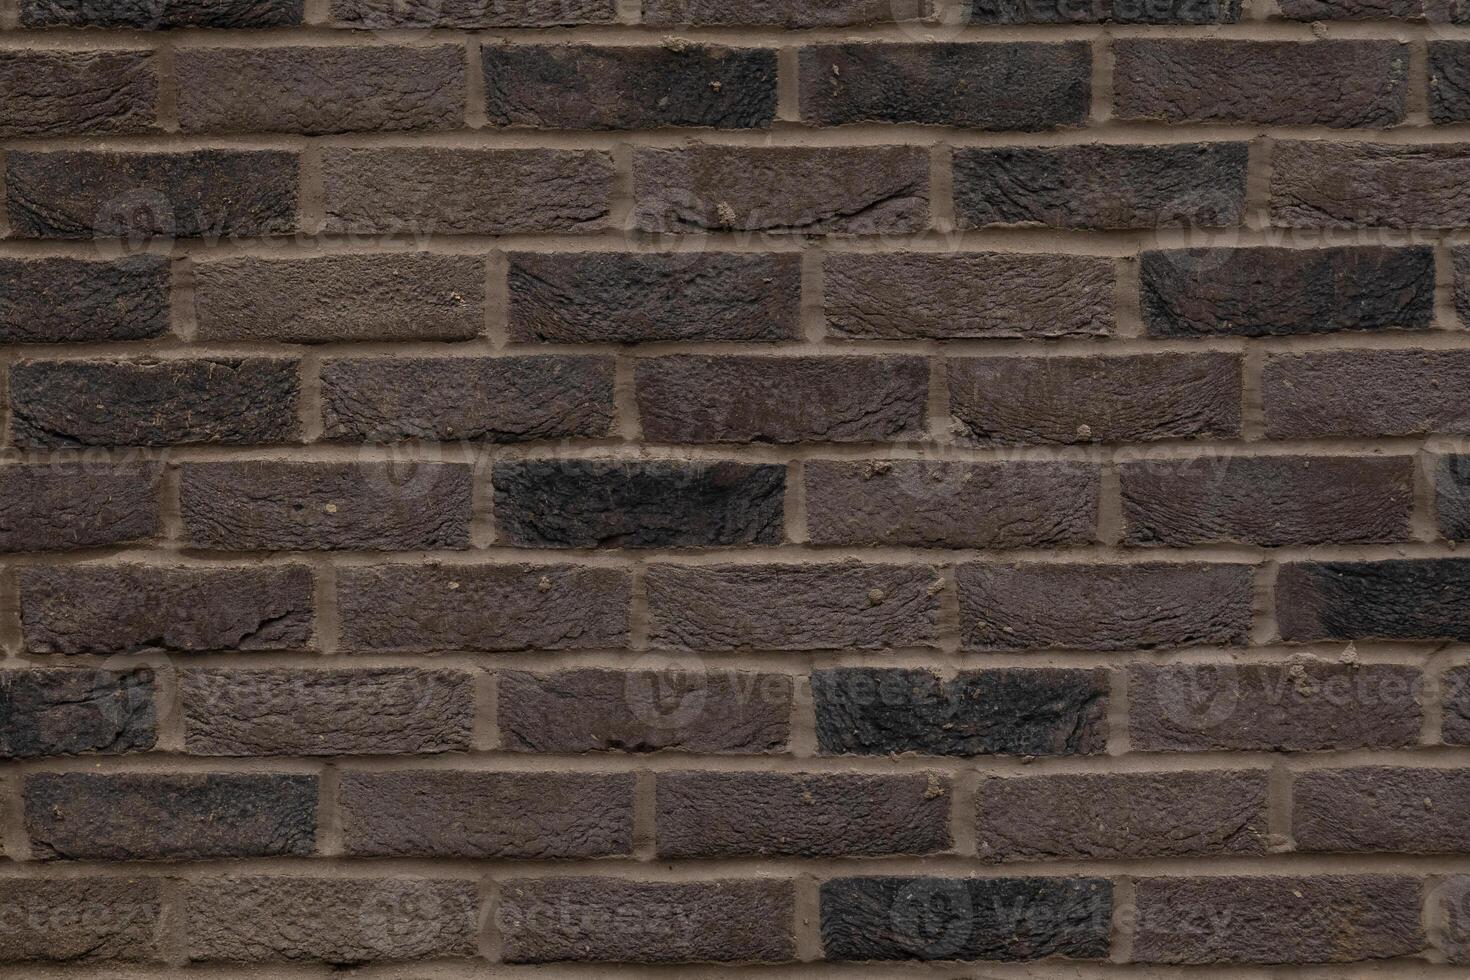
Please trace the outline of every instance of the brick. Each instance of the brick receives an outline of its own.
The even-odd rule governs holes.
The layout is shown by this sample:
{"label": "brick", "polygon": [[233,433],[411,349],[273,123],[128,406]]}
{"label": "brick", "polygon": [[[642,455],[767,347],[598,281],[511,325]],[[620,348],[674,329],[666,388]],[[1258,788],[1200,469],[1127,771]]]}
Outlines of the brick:
{"label": "brick", "polygon": [[700,547],[782,543],[784,536],[783,512],[785,466],[728,462],[694,463],[671,461],[631,462],[573,459],[496,463],[492,471],[497,534],[515,546],[599,548]]}
{"label": "brick", "polygon": [[825,0],[815,3],[810,0],[643,0],[643,24],[662,27],[685,26],[756,26],[790,29],[820,27],[839,27],[888,23],[917,19],[925,13],[922,0]]}
{"label": "brick", "polygon": [[1350,962],[1415,954],[1425,949],[1420,910],[1420,882],[1414,878],[1382,875],[1327,875],[1308,877],[1243,877],[1239,876],[1146,878],[1136,881],[1136,908],[1139,924],[1133,935],[1134,962],[1178,964],[1244,963],[1264,964]]}
{"label": "brick", "polygon": [[890,461],[849,462],[810,460],[804,464],[807,519],[810,541],[820,545],[897,545],[917,547],[1002,549],[1087,544],[1095,541],[1100,482],[1098,467],[1087,463],[1008,461],[985,463]]}
{"label": "brick", "polygon": [[1102,670],[998,668],[960,672],[953,680],[942,680],[925,669],[836,668],[814,671],[812,680],[818,742],[822,753],[874,756],[910,752],[928,755],[967,757],[996,754],[1028,756],[1086,755],[1102,753],[1106,748],[1107,672]]}
{"label": "brick", "polygon": [[23,670],[0,671],[0,713],[6,720],[0,732],[0,758],[9,759],[87,753],[119,754],[153,749],[156,736],[155,691],[152,672],[146,669],[123,672],[80,670]]}
{"label": "brick", "polygon": [[649,640],[655,649],[714,651],[731,650],[768,650],[875,649],[937,645],[940,580],[935,568],[928,566],[848,563],[678,566],[658,563],[647,568],[644,584],[647,596]]}
{"label": "brick", "polygon": [[1112,884],[1102,878],[987,878],[865,877],[829,879],[820,885],[820,921],[824,959],[842,961],[1035,960],[1053,956],[1075,959],[1104,959],[1108,956],[1112,909]]}
{"label": "brick", "polygon": [[1428,46],[1429,58],[1429,110],[1431,121],[1438,123],[1452,123],[1470,120],[1470,44],[1463,41],[1431,41]]}
{"label": "brick", "polygon": [[800,256],[793,254],[699,253],[546,253],[514,252],[509,255],[509,335],[516,342],[581,343],[633,343],[667,341],[778,341],[800,339]]}
{"label": "brick", "polygon": [[952,843],[948,824],[952,789],[948,781],[934,774],[892,776],[797,774],[745,772],[678,772],[658,775],[656,789],[656,840],[660,859],[762,856],[836,857],[934,853],[948,850]]}
{"label": "brick", "polygon": [[636,398],[644,439],[653,442],[747,443],[860,442],[914,439],[923,436],[928,399],[929,367],[919,356],[834,357],[812,356],[676,355],[640,360],[635,367]]}
{"label": "brick", "polygon": [[578,669],[545,674],[511,671],[498,674],[498,723],[506,750],[564,754],[604,751],[643,753],[665,751],[702,754],[758,754],[784,750],[788,743],[794,683],[790,675],[726,671],[703,673],[684,671],[613,671],[597,669]]}
{"label": "brick", "polygon": [[1426,903],[1432,909],[1439,909],[1436,916],[1439,933],[1435,938],[1435,944],[1445,955],[1447,962],[1460,965],[1470,962],[1470,907],[1466,906],[1470,898],[1470,879],[1465,876],[1450,876],[1442,880],[1431,892]]}
{"label": "brick", "polygon": [[330,440],[381,441],[424,439],[441,441],[476,440],[505,443],[610,436],[614,423],[613,387],[614,371],[611,357],[555,356],[487,358],[387,357],[329,360],[321,368],[324,437]]}
{"label": "brick", "polygon": [[317,878],[277,876],[230,876],[189,881],[183,892],[189,960],[252,963],[320,960],[339,966],[364,962],[465,957],[477,955],[479,904],[475,881],[413,878]]}
{"label": "brick", "polygon": [[267,773],[162,774],[158,773],[99,774],[77,772],[33,774],[25,779],[25,823],[34,857],[41,860],[180,860],[309,855],[314,852],[318,789],[316,776]]}
{"label": "brick", "polygon": [[292,565],[197,568],[126,565],[33,566],[19,570],[21,618],[25,650],[33,654],[116,654],[161,650],[190,653],[229,650],[287,650],[304,648],[312,642],[312,577],[307,566]]}
{"label": "brick", "polygon": [[1292,833],[1298,850],[1309,852],[1390,852],[1423,854],[1463,852],[1470,848],[1470,831],[1462,817],[1470,797],[1470,774],[1457,770],[1377,766],[1302,772],[1293,779]]}
{"label": "brick", "polygon": [[1318,544],[1385,543],[1409,540],[1415,463],[1412,457],[1223,456],[1182,460],[1146,460],[1119,465],[1125,542],[1132,545],[1183,546],[1214,543],[1254,544],[1269,547]]}
{"label": "brick", "polygon": [[466,93],[465,53],[461,45],[351,47],[294,45],[264,48],[183,48],[176,53],[179,127],[184,133],[241,133],[274,132],[317,134],[413,130],[449,130],[463,128]]}
{"label": "brick", "polygon": [[1455,303],[1456,314],[1462,324],[1470,324],[1470,247],[1453,247],[1450,251],[1454,273]]}
{"label": "brick", "polygon": [[329,148],[323,151],[325,230],[332,233],[406,235],[495,235],[519,233],[574,233],[599,231],[609,227],[613,171],[609,155],[593,150],[507,149],[469,149],[438,147],[397,147],[393,148]]}
{"label": "brick", "polygon": [[1093,144],[1065,147],[962,148],[955,151],[953,165],[955,208],[959,228],[976,228],[999,225],[1040,225],[1058,228],[1129,229],[1151,230],[1162,227],[1231,226],[1239,224],[1244,213],[1247,148],[1245,143],[1198,143],[1151,146]]}
{"label": "brick", "polygon": [[1387,437],[1438,432],[1470,433],[1470,406],[1460,394],[1470,382],[1470,352],[1450,350],[1340,350],[1268,356],[1263,370],[1262,381],[1267,437],[1280,439],[1338,436]]}
{"label": "brick", "polygon": [[679,883],[644,882],[610,878],[539,878],[508,880],[501,885],[497,917],[506,963],[591,962],[679,963],[710,962],[785,962],[795,960],[793,883],[783,879],[721,880]]}
{"label": "brick", "polygon": [[346,854],[356,857],[434,857],[550,859],[631,855],[633,774],[459,772],[455,771],[400,771],[376,773],[349,771],[342,774],[339,798]]}
{"label": "brick", "polygon": [[926,150],[913,146],[819,147],[735,147],[693,146],[679,149],[635,149],[633,163],[636,227],[646,232],[697,233],[723,230],[780,234],[872,235],[923,232],[929,221],[929,164]]}
{"label": "brick", "polygon": [[1470,144],[1455,143],[1398,145],[1365,142],[1281,141],[1275,143],[1270,191],[1270,218],[1273,225],[1301,228],[1386,227],[1395,228],[1455,228],[1470,224],[1470,200],[1463,192],[1464,182],[1470,179]]}
{"label": "brick", "polygon": [[1422,724],[1418,670],[1401,666],[1304,661],[1287,664],[1136,665],[1130,669],[1130,736],[1134,751],[1318,751],[1408,748],[1418,743]]}
{"label": "brick", "polygon": [[481,48],[487,119],[491,125],[567,129],[649,129],[671,127],[706,127],[718,129],[769,128],[776,110],[776,51],[769,48],[742,48],[688,43],[676,46],[566,45],[488,45]]}
{"label": "brick", "polygon": [[617,0],[448,0],[332,0],[330,9],[333,26],[360,29],[425,28],[435,27],[468,29],[569,26],[585,24],[607,24],[616,21]]}
{"label": "brick", "polygon": [[191,669],[180,671],[178,684],[186,752],[206,756],[260,756],[435,753],[470,750],[475,707],[473,675],[461,671],[400,668],[325,670],[299,669]]}
{"label": "brick", "polygon": [[1205,645],[1243,646],[1248,640],[1252,613],[1252,567],[1245,565],[1214,563],[1171,564],[1159,563],[1116,565],[975,562],[957,567],[962,649],[992,651],[1045,649],[1104,650],[1171,648]]}
{"label": "brick", "polygon": [[1111,260],[1083,256],[1003,253],[883,253],[879,254],[835,253],[824,256],[825,316],[828,335],[849,339],[950,339],[973,338],[1020,339],[1109,335],[1115,330],[1114,305],[1115,277]]}
{"label": "brick", "polygon": [[1462,19],[1445,0],[1280,0],[1281,15],[1288,20],[1307,21],[1406,19],[1414,20],[1429,20],[1441,23]]}
{"label": "brick", "polygon": [[1281,637],[1289,642],[1335,639],[1395,639],[1399,640],[1470,639],[1470,559],[1412,559],[1374,562],[1302,562],[1283,565],[1277,579],[1276,604]]}
{"label": "brick", "polygon": [[252,29],[293,26],[302,22],[303,0],[20,0],[21,25],[27,27],[87,27],[156,30],[194,27]]}
{"label": "brick", "polygon": [[162,959],[160,885],[156,879],[111,876],[103,877],[0,879],[0,908],[4,908],[4,928],[0,932],[0,962],[55,961],[150,961]]}
{"label": "brick", "polygon": [[950,411],[961,439],[983,445],[1120,443],[1217,436],[1230,437],[1239,434],[1241,417],[1241,360],[1229,353],[1169,354],[1119,356],[950,358],[948,365]]}
{"label": "brick", "polygon": [[1119,119],[1160,121],[1172,123],[1225,122],[1342,127],[1384,127],[1400,123],[1405,117],[1409,45],[1387,41],[1265,42],[1245,41],[1125,39],[1114,48],[1114,114]]}
{"label": "brick", "polygon": [[1240,21],[1242,4],[1237,0],[972,0],[969,22],[976,24],[1122,23],[1127,24],[1201,24],[1234,23]]}
{"label": "brick", "polygon": [[92,548],[145,540],[159,534],[161,468],[155,465],[113,465],[79,462],[37,465],[17,464],[0,466],[0,552],[49,551]]}
{"label": "brick", "polygon": [[6,155],[5,193],[11,237],[57,239],[180,237],[209,239],[289,235],[298,228],[298,160],[294,151],[202,149],[176,152],[120,152],[83,150],[9,151]]}
{"label": "brick", "polygon": [[145,50],[57,51],[34,49],[4,51],[0,60],[0,136],[26,138],[63,137],[83,135],[145,133],[155,128],[158,83],[151,52]]}
{"label": "brick", "polygon": [[472,506],[472,466],[468,464],[414,463],[313,463],[250,461],[234,463],[186,463],[180,468],[179,493],[184,542],[190,547],[224,551],[353,549],[390,551],[468,548]]}
{"label": "brick", "polygon": [[1159,337],[1296,335],[1333,332],[1432,328],[1434,320],[1434,256],[1428,247],[1395,248],[1360,246],[1313,249],[1270,248],[1208,249],[1144,252],[1140,257],[1142,312],[1149,335]]}
{"label": "brick", "polygon": [[445,650],[507,651],[606,648],[627,645],[630,577],[622,570],[558,565],[437,565],[389,564],[340,568],[337,577],[342,643],[349,650],[369,652],[425,652]]}
{"label": "brick", "polygon": [[485,275],[484,260],[474,256],[411,253],[374,255],[343,255],[320,258],[273,260],[242,258],[193,265],[198,338],[205,340],[279,341],[303,343],[385,340],[470,340],[484,331]]}
{"label": "brick", "polygon": [[166,335],[170,326],[169,301],[170,275],[167,257],[137,254],[114,261],[93,261],[60,257],[0,259],[0,343],[59,343],[145,340]]}
{"label": "brick", "polygon": [[1268,841],[1267,772],[1259,770],[1064,775],[984,779],[978,791],[978,855],[1000,861],[1128,859],[1265,854]]}
{"label": "brick", "polygon": [[230,445],[268,444],[298,441],[301,432],[295,406],[300,393],[297,360],[250,357],[213,357],[198,359],[20,361],[10,371],[11,437],[18,446],[31,449],[75,449],[90,446],[166,446],[199,443]]}
{"label": "brick", "polygon": [[877,44],[856,42],[802,47],[799,56],[801,119],[809,125],[832,126],[862,122],[914,123],[1031,132],[1083,125],[1088,114],[1091,96],[1091,54],[1087,43],[932,43]]}
{"label": "brick", "polygon": [[1470,744],[1470,667],[1459,667],[1445,671],[1441,679],[1442,697],[1442,740],[1445,744],[1456,745]]}

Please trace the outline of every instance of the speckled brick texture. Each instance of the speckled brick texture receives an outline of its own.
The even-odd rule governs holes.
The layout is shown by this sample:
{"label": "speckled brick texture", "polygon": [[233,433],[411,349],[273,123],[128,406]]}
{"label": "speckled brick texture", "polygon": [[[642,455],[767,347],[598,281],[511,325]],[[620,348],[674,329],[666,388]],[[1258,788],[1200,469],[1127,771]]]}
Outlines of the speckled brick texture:
{"label": "speckled brick texture", "polygon": [[1463,980],[1470,958],[1470,72],[1470,6],[1451,0],[0,0],[0,980],[1164,980]]}

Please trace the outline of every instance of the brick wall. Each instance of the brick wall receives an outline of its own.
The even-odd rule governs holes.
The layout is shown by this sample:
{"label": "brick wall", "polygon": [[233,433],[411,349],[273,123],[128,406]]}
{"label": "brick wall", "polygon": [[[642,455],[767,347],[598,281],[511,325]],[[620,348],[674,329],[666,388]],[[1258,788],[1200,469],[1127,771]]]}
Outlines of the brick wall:
{"label": "brick wall", "polygon": [[0,490],[0,976],[321,978],[618,977],[1177,977],[1463,977],[1470,948],[1470,566],[1470,342],[1470,16],[1445,0],[986,0],[930,13],[916,0],[10,0],[0,4],[0,143],[6,235],[0,243],[0,364],[6,403]]}

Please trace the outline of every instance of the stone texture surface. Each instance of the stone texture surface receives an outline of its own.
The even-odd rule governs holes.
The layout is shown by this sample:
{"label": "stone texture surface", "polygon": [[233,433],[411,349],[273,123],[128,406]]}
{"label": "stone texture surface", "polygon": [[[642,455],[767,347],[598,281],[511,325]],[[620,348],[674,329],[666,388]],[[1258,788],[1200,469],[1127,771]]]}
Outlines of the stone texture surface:
{"label": "stone texture surface", "polygon": [[22,464],[0,467],[0,552],[75,550],[144,541],[160,532],[160,488],[162,468],[151,464],[129,465],[61,464]]}
{"label": "stone texture surface", "polygon": [[169,261],[162,256],[135,255],[113,261],[97,261],[69,258],[0,258],[0,341],[50,343],[142,340],[161,336],[169,330]]}
{"label": "stone texture surface", "polygon": [[158,84],[152,53],[144,50],[87,51],[6,51],[0,55],[0,137],[36,138],[90,134],[121,134],[149,132],[156,125]]}
{"label": "stone texture surface", "polygon": [[0,760],[86,753],[115,754],[145,751],[154,747],[156,740],[155,682],[153,672],[145,668],[123,672],[80,670],[21,669],[0,671],[0,715],[6,722],[0,730]]}
{"label": "stone texture surface", "polygon": [[0,882],[0,906],[5,907],[8,923],[0,938],[0,962],[70,962],[103,961],[136,962],[158,959],[162,952],[160,885],[156,879],[121,875],[56,878],[8,878]]}

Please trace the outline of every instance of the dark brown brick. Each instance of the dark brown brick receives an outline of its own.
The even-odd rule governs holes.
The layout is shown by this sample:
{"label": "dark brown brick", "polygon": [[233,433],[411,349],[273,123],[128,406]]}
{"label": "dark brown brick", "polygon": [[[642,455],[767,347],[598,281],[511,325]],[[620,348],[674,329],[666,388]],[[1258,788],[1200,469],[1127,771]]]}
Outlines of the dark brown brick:
{"label": "dark brown brick", "polygon": [[906,753],[965,757],[995,754],[1030,756],[1085,755],[1101,753],[1106,749],[1107,671],[1101,670],[999,668],[966,671],[945,682],[927,670],[839,668],[815,671],[812,677],[818,743],[825,754],[885,755]]}
{"label": "dark brown brick", "polygon": [[1470,120],[1470,43],[1463,41],[1431,41],[1428,46],[1429,58],[1429,112],[1432,122],[1448,124]]}
{"label": "dark brown brick", "polygon": [[608,751],[643,753],[662,751],[705,754],[754,754],[781,751],[788,743],[794,684],[791,675],[736,672],[630,671],[579,669],[541,675],[511,670],[498,675],[498,718],[501,737],[507,750],[563,754]]}
{"label": "dark brown brick", "polygon": [[326,231],[339,233],[412,236],[456,234],[485,235],[546,232],[570,233],[600,231],[608,226],[614,165],[607,154],[593,150],[509,149],[469,149],[438,147],[397,147],[393,148],[327,148],[323,153]]}
{"label": "dark brown brick", "polygon": [[1001,225],[1042,225],[1061,228],[1144,229],[1178,226],[1231,226],[1239,224],[1244,213],[1247,148],[1245,143],[1198,143],[1154,146],[1092,144],[1064,147],[963,148],[955,151],[953,166],[956,217],[962,229]]}
{"label": "dark brown brick", "polygon": [[1171,122],[1233,122],[1341,127],[1387,127],[1404,120],[1408,83],[1408,44],[1399,42],[1342,40],[1303,43],[1247,41],[1124,39],[1114,46],[1114,113],[1117,118]]}
{"label": "dark brown brick", "polygon": [[817,147],[737,147],[694,146],[680,149],[637,149],[634,154],[635,223],[645,232],[682,233],[727,230],[773,234],[875,235],[920,232],[927,226],[929,215],[929,164],[926,150],[911,146]]}
{"label": "dark brown brick", "polygon": [[203,359],[21,361],[10,370],[11,439],[21,448],[56,449],[96,446],[165,446],[195,443],[235,445],[293,442],[300,438],[300,424],[296,411],[299,394],[298,363],[293,359],[220,357]]}
{"label": "dark brown brick", "polygon": [[1434,257],[1430,247],[1387,248],[1376,246],[1300,249],[1283,248],[1203,249],[1144,252],[1140,257],[1142,313],[1151,337],[1294,335],[1345,331],[1431,328],[1434,320]]}
{"label": "dark brown brick", "polygon": [[506,963],[589,962],[683,963],[688,962],[785,962],[795,960],[793,884],[783,879],[721,880],[680,883],[644,882],[610,878],[537,878],[505,881],[501,886],[497,915]]}
{"label": "dark brown brick", "polygon": [[1297,850],[1337,852],[1462,853],[1470,848],[1470,829],[1462,818],[1470,799],[1470,773],[1453,769],[1402,768],[1382,766],[1313,771],[1297,774],[1292,784],[1292,830]]}
{"label": "dark brown brick", "polygon": [[0,52],[0,136],[27,138],[139,133],[153,130],[156,118],[157,78],[151,52],[144,50],[68,51],[31,49]]}
{"label": "dark brown brick", "polygon": [[630,548],[781,544],[784,537],[783,510],[786,467],[728,462],[700,463],[676,461],[625,462],[609,460],[551,459],[496,463],[492,470],[496,532],[512,545],[529,547]]}
{"label": "dark brown brick", "polygon": [[1135,886],[1138,923],[1132,945],[1134,962],[1180,964],[1245,963],[1265,964],[1347,962],[1418,954],[1427,946],[1421,925],[1419,880],[1408,877],[1369,875],[1327,875],[1311,877],[1175,877],[1138,879]]}
{"label": "dark brown brick", "polygon": [[314,852],[318,789],[316,776],[273,773],[162,774],[158,773],[97,774],[76,772],[34,774],[25,779],[25,823],[34,857],[41,860],[176,860],[309,855]]}
{"label": "dark brown brick", "polygon": [[433,753],[470,750],[474,711],[473,675],[462,671],[382,668],[353,670],[271,669],[260,670],[187,669],[180,672],[178,684],[186,752],[211,756],[258,756]]}
{"label": "dark brown brick", "polygon": [[190,881],[182,891],[189,960],[249,963],[321,960],[339,967],[364,962],[467,957],[477,955],[479,903],[475,881],[414,878],[316,878],[277,876],[236,876]]}
{"label": "dark brown brick", "polygon": [[963,649],[992,651],[1038,649],[1114,650],[1185,647],[1200,645],[1244,645],[1248,639],[1252,612],[1252,575],[1250,566],[1233,564],[1001,564],[978,562],[958,566],[957,573]]}
{"label": "dark brown brick", "polygon": [[830,126],[862,122],[912,123],[957,126],[985,130],[1041,131],[1082,125],[1088,116],[1091,93],[1091,57],[1088,43],[932,43],[877,44],[856,42],[803,47],[799,55],[801,118],[810,125]]}
{"label": "dark brown brick", "polygon": [[746,772],[674,772],[657,776],[656,835],[658,854],[663,859],[765,856],[835,857],[933,853],[948,850],[952,843],[949,828],[952,789],[949,781],[935,774],[880,776],[849,774],[789,774]]}
{"label": "dark brown brick", "polygon": [[309,568],[300,565],[197,568],[127,565],[31,566],[19,571],[21,618],[26,652],[37,654],[110,654],[160,650],[201,653],[224,650],[286,650],[303,648],[312,642],[312,577]]}
{"label": "dark brown brick", "polygon": [[1435,509],[1439,534],[1451,541],[1470,540],[1470,455],[1447,455],[1439,458],[1433,472],[1436,491]]}
{"label": "dark brown brick", "polygon": [[27,27],[96,27],[153,30],[196,27],[213,28],[264,28],[294,26],[302,22],[303,0],[20,0],[21,24]]}
{"label": "dark brown brick", "polygon": [[331,14],[334,26],[363,29],[428,28],[434,27],[467,29],[566,26],[585,24],[607,24],[616,20],[617,0],[452,0],[331,0]]}
{"label": "dark brown brick", "polygon": [[296,45],[264,48],[183,48],[176,53],[179,127],[185,133],[276,132],[322,134],[365,131],[444,130],[463,128],[466,92],[464,47],[460,45],[416,46],[375,45],[358,47]]}
{"label": "dark brown brick", "polygon": [[628,641],[629,576],[621,570],[557,565],[439,565],[389,564],[338,569],[337,579],[342,645],[353,651],[389,652],[553,650],[620,647]]}
{"label": "dark brown brick", "polygon": [[400,771],[376,773],[351,771],[342,774],[339,797],[346,853],[355,857],[434,857],[550,859],[631,855],[633,774],[463,772],[459,771]]}
{"label": "dark brown brick", "polygon": [[48,551],[93,548],[149,539],[159,533],[161,468],[155,465],[113,465],[78,461],[68,463],[0,466],[0,552]]}
{"label": "dark brown brick", "polygon": [[854,561],[831,564],[786,564],[685,566],[660,564],[648,567],[644,583],[647,596],[650,643],[657,649],[700,650],[765,650],[872,649],[937,645],[940,581],[936,569],[926,565],[860,564]]}
{"label": "dark brown brick", "polygon": [[1456,312],[1462,324],[1470,324],[1470,247],[1460,246],[1450,249],[1454,273],[1455,303]]}
{"label": "dark brown brick", "polygon": [[948,369],[951,414],[962,438],[975,443],[995,445],[1118,443],[1215,436],[1234,436],[1239,432],[1241,415],[1241,361],[1229,353],[1167,354],[1109,357],[986,357],[950,359]]}
{"label": "dark brown brick", "polygon": [[5,193],[11,237],[62,239],[177,237],[186,238],[257,237],[287,235],[298,227],[298,160],[294,151],[203,149],[177,152],[127,152],[63,150],[49,152],[12,150],[6,153]]}
{"label": "dark brown brick", "polygon": [[837,27],[887,23],[916,19],[925,13],[924,0],[813,0],[643,0],[643,23],[653,26],[752,26],[786,28]]}
{"label": "dark brown brick", "polygon": [[971,24],[1049,24],[1104,23],[1144,24],[1201,24],[1234,23],[1241,19],[1241,0],[973,0],[969,7]]}
{"label": "dark brown brick", "polygon": [[485,260],[472,256],[408,253],[277,260],[242,258],[193,265],[198,338],[205,340],[253,340],[309,343],[365,340],[468,340],[484,332]]}
{"label": "dark brown brick", "polygon": [[1452,143],[1404,145],[1362,142],[1279,141],[1274,145],[1269,218],[1274,225],[1302,228],[1390,227],[1395,228],[1454,228],[1470,225],[1470,198],[1462,191],[1470,177],[1470,143]]}
{"label": "dark brown brick", "polygon": [[1266,854],[1268,826],[1267,774],[1266,770],[1064,775],[984,779],[977,794],[978,854],[998,862],[1058,859],[1084,860]]}
{"label": "dark brown brick", "polygon": [[321,370],[324,434],[328,440],[393,441],[412,439],[512,442],[609,436],[614,426],[613,360],[605,357],[545,356],[486,358],[411,358],[397,356],[326,361]]}
{"label": "dark brown brick", "polygon": [[1033,960],[1056,956],[1071,959],[1104,959],[1108,956],[1112,913],[1112,883],[1100,878],[988,878],[864,877],[831,879],[822,883],[820,894],[821,935],[825,959],[841,961]]}
{"label": "dark brown brick", "polygon": [[1316,751],[1407,748],[1418,743],[1422,721],[1418,671],[1411,667],[1306,661],[1288,664],[1137,665],[1130,669],[1131,746],[1138,751]]}
{"label": "dark brown brick", "polygon": [[1214,456],[1183,460],[1141,460],[1119,466],[1125,539],[1127,544],[1180,546],[1214,543],[1246,543],[1270,547],[1338,543],[1383,543],[1409,540],[1415,460],[1411,457]]}
{"label": "dark brown brick", "polygon": [[61,257],[0,259],[0,343],[55,343],[144,340],[167,334],[170,322],[169,305],[170,273],[167,257],[139,254],[114,261],[93,261]]}
{"label": "dark brown brick", "polygon": [[1115,328],[1113,263],[1106,259],[1069,255],[994,253],[910,253],[875,254],[835,253],[824,256],[826,325],[829,335],[852,339],[947,339],[974,338],[1019,339],[1110,335]]}
{"label": "dark brown brick", "polygon": [[1287,20],[1306,21],[1407,19],[1415,20],[1430,19],[1441,22],[1449,21],[1449,5],[1442,0],[1278,0],[1282,16]]}
{"label": "dark brown brick", "polygon": [[1470,667],[1463,666],[1446,671],[1441,680],[1442,694],[1442,737],[1445,744],[1460,745],[1470,744]]}
{"label": "dark brown brick", "polygon": [[1447,877],[1432,890],[1427,900],[1429,908],[1438,909],[1437,922],[1439,933],[1435,938],[1435,945],[1444,952],[1447,962],[1459,965],[1470,963],[1470,877],[1460,875]]}
{"label": "dark brown brick", "polygon": [[913,439],[923,436],[928,399],[929,369],[925,359],[915,356],[840,357],[820,356],[772,357],[733,355],[678,355],[640,360],[635,367],[636,398],[644,438],[653,442],[859,442]]}
{"label": "dark brown brick", "polygon": [[777,341],[800,338],[800,255],[790,254],[699,253],[511,253],[509,257],[509,332],[512,340],[523,342],[580,343],[631,343],[665,341]]}
{"label": "dark brown brick", "polygon": [[1289,641],[1373,639],[1470,639],[1470,559],[1414,559],[1370,562],[1303,562],[1283,565],[1277,579],[1276,604],[1281,637]]}
{"label": "dark brown brick", "polygon": [[0,901],[5,923],[0,933],[0,962],[55,961],[151,961],[163,958],[159,881],[153,879],[110,876],[102,877],[0,879]]}
{"label": "dark brown brick", "polygon": [[67,669],[61,670],[0,670],[0,715],[6,722],[0,729],[0,759],[87,753],[118,754],[152,749],[156,737],[155,692],[152,671],[143,669],[121,672]]}
{"label": "dark brown brick", "polygon": [[1007,461],[988,463],[893,461],[846,462],[811,460],[804,465],[808,531],[812,543],[824,545],[901,545],[919,547],[1000,549],[1085,544],[1095,541],[1100,481],[1097,466],[1088,463]]}
{"label": "dark brown brick", "polygon": [[1470,351],[1442,350],[1341,350],[1269,355],[1264,366],[1262,383],[1267,437],[1280,439],[1343,436],[1371,437],[1417,435],[1436,432],[1470,433],[1470,402],[1461,395],[1470,381]]}
{"label": "dark brown brick", "polygon": [[180,470],[179,491],[184,541],[190,547],[224,551],[349,549],[394,551],[468,548],[472,506],[472,466],[468,464],[414,463],[313,463],[250,461],[234,463],[185,463]]}
{"label": "dark brown brick", "polygon": [[769,48],[743,48],[687,43],[661,46],[587,45],[486,45],[481,49],[486,96],[486,115],[491,125],[536,127],[552,129],[646,129],[670,127],[707,127],[719,129],[767,128],[776,110],[776,51]]}

